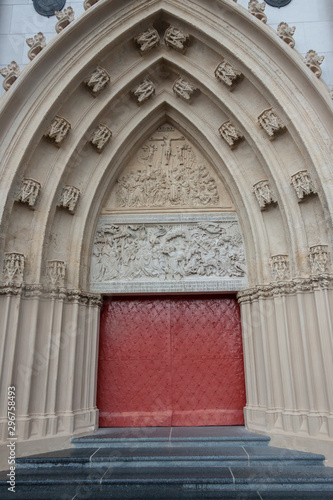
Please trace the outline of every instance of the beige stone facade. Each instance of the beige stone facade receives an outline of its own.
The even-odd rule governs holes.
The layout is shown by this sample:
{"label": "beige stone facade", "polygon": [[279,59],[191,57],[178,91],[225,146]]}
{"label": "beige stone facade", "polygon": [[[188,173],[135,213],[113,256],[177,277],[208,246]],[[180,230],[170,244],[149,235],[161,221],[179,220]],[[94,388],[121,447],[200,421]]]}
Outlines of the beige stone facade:
{"label": "beige stone facade", "polygon": [[[9,89],[0,101],[0,132],[1,154],[0,181],[0,257],[3,267],[0,291],[0,344],[1,401],[5,401],[8,385],[17,387],[17,426],[19,455],[67,446],[72,436],[92,432],[99,426],[96,399],[100,293],[113,293],[111,288],[95,290],[90,280],[97,229],[102,217],[119,214],[208,216],[206,224],[216,224],[216,215],[231,214],[239,224],[247,264],[236,289],[241,306],[247,401],[245,415],[247,428],[271,436],[273,444],[324,453],[333,462],[333,344],[332,321],[333,292],[332,255],[333,175],[333,102],[326,84],[305,60],[269,26],[234,1],[174,0],[102,0],[88,4],[85,13],[67,26],[37,54],[21,74],[7,74]],[[143,177],[136,181],[139,150],[146,172],[157,165],[148,163],[158,152],[164,172],[164,202],[142,195]],[[194,173],[189,187],[176,170],[184,165],[182,149],[195,151],[195,170],[204,165],[207,185]],[[6,406],[2,405],[0,419],[3,464],[6,456],[7,424]],[[217,272],[213,255],[208,262],[202,284]],[[234,269],[245,264],[238,252]],[[206,291],[198,278],[195,292]],[[127,191],[116,190],[124,180]],[[209,291],[230,290],[227,285]]]}

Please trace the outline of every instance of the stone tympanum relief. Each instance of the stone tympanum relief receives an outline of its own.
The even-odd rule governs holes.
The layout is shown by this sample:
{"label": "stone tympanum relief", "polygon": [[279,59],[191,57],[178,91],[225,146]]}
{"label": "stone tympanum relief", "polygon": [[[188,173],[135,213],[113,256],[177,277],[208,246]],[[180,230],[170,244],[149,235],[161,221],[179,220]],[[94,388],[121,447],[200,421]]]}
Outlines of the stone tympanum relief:
{"label": "stone tympanum relief", "polygon": [[153,216],[134,215],[101,216],[97,229],[94,242],[91,270],[91,289],[97,291],[137,292],[142,291],[200,291],[211,290],[232,290],[243,288],[246,275],[246,265],[242,238],[236,214],[162,214],[153,218]]}
{"label": "stone tympanum relief", "polygon": [[131,160],[124,172],[117,180],[103,213],[130,211],[164,211],[186,208],[198,210],[216,210],[233,211],[233,204],[225,188],[203,156],[197,149],[184,135],[169,124],[165,124],[157,129],[146,141]]}

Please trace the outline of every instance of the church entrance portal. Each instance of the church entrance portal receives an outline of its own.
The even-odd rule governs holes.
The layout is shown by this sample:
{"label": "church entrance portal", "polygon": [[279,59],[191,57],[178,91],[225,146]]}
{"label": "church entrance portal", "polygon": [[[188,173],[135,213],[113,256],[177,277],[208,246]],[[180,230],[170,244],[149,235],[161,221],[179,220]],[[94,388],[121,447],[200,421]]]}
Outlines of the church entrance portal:
{"label": "church entrance portal", "polygon": [[245,404],[245,384],[239,307],[235,296],[192,296],[105,298],[101,319],[97,404],[100,411],[100,427],[107,427],[239,425],[244,424],[243,411]]}

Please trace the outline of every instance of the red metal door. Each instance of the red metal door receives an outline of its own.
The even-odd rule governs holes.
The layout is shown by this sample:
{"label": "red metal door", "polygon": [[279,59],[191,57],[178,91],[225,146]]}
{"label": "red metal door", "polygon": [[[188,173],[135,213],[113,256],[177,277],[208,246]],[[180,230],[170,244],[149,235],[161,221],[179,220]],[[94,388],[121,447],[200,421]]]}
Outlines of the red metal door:
{"label": "red metal door", "polygon": [[100,427],[119,426],[172,426],[242,425],[245,402],[244,372],[239,307],[234,297],[181,297],[160,298],[152,297],[106,299],[102,310],[101,323],[97,402],[100,412]]}

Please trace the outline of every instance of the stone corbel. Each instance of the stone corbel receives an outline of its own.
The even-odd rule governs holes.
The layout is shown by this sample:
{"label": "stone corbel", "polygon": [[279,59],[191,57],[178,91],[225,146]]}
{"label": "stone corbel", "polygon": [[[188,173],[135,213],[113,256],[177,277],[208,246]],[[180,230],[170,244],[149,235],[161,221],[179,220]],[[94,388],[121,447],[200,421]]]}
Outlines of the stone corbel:
{"label": "stone corbel", "polygon": [[190,37],[178,28],[174,26],[169,26],[169,28],[165,31],[164,38],[165,45],[174,49],[179,52],[184,53],[188,45]]}
{"label": "stone corbel", "polygon": [[316,194],[317,192],[313,183],[307,170],[302,170],[291,176],[291,183],[293,186],[297,195],[299,202],[304,200],[308,196],[312,194]]}
{"label": "stone corbel", "polygon": [[271,140],[280,135],[286,131],[286,127],[282,121],[273,108],[268,108],[270,109],[265,110],[259,115],[258,120],[259,126],[264,129],[268,136]]}
{"label": "stone corbel", "polygon": [[240,83],[243,78],[243,74],[237,69],[232,66],[231,64],[224,60],[219,64],[215,70],[215,77],[229,88],[229,90],[233,90],[238,83]]}
{"label": "stone corbel", "polygon": [[77,188],[73,186],[65,186],[62,191],[60,199],[58,205],[58,207],[60,207],[68,209],[69,213],[74,214],[80,194],[80,190]]}
{"label": "stone corbel", "polygon": [[179,77],[174,83],[173,88],[173,92],[179,97],[185,100],[186,101],[190,101],[190,99],[198,93],[199,89],[192,84],[193,83],[189,82],[181,77]]}
{"label": "stone corbel", "polygon": [[32,208],[35,206],[41,187],[40,183],[34,179],[26,178],[22,180],[21,188],[17,198],[17,201],[28,204]]}
{"label": "stone corbel", "polygon": [[91,73],[90,73],[83,83],[87,86],[93,95],[95,96],[102,90],[103,90],[110,81],[110,77],[106,70],[99,66]]}
{"label": "stone corbel", "polygon": [[102,152],[107,144],[110,140],[112,136],[112,132],[107,126],[100,124],[94,131],[90,141],[95,150],[100,153]]}
{"label": "stone corbel", "polygon": [[47,130],[45,131],[44,136],[56,145],[59,146],[68,135],[71,128],[71,124],[64,118],[59,116],[56,116],[51,124]]}
{"label": "stone corbel", "polygon": [[270,263],[273,281],[279,281],[288,280],[290,277],[289,262],[288,255],[285,255],[282,254],[278,255],[271,256]]}
{"label": "stone corbel", "polygon": [[20,73],[20,69],[18,65],[15,61],[12,61],[7,67],[0,69],[0,73],[4,78],[3,85],[3,87],[7,92],[9,89],[17,79],[19,77]]}
{"label": "stone corbel", "polygon": [[46,45],[46,40],[44,35],[41,31],[37,34],[33,36],[35,37],[26,39],[26,42],[30,49],[28,52],[28,57],[31,61],[32,60],[39,54]]}
{"label": "stone corbel", "polygon": [[155,87],[152,81],[147,78],[141,84],[136,87],[131,91],[132,95],[136,98],[138,104],[140,105],[144,103],[155,94]]}
{"label": "stone corbel", "polygon": [[258,182],[253,185],[253,191],[256,197],[259,204],[261,210],[265,210],[269,205],[275,204],[277,203],[277,199],[270,185],[268,180],[264,180]]}
{"label": "stone corbel", "polygon": [[70,7],[66,8],[61,11],[55,11],[55,14],[58,20],[56,24],[55,29],[58,34],[66,28],[70,23],[74,21],[74,14],[75,14],[72,8],[73,7],[68,6]]}
{"label": "stone corbel", "polygon": [[243,139],[244,141],[244,137],[238,129],[232,124],[230,120],[224,123],[223,123],[219,129],[219,132],[221,136],[227,143],[230,147],[232,149],[234,149]]}
{"label": "stone corbel", "polygon": [[23,280],[25,263],[25,257],[22,253],[12,252],[10,253],[5,253],[3,268],[3,278],[5,282],[20,284],[22,284]]}
{"label": "stone corbel", "polygon": [[146,31],[141,33],[137,36],[134,39],[135,44],[136,43],[139,48],[140,52],[140,54],[145,54],[149,53],[152,48],[159,46],[160,42],[160,37],[158,31],[152,26],[150,26]]}

